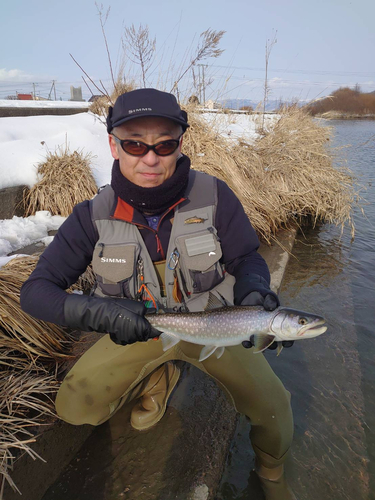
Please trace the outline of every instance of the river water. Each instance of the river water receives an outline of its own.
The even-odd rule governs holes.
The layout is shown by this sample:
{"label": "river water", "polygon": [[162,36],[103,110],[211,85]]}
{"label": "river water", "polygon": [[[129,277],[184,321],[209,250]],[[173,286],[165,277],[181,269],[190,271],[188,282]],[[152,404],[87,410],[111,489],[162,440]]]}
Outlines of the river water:
{"label": "river water", "polygon": [[[355,207],[354,220],[357,233],[353,242],[348,228],[342,235],[339,228],[325,223],[318,227],[304,229],[304,236],[298,235],[280,292],[281,304],[324,315],[329,327],[327,333],[315,339],[297,343],[290,349],[285,349],[277,359],[273,351],[266,353],[271,365],[292,395],[292,403],[295,422],[295,434],[291,454],[286,465],[286,472],[298,500],[375,500],[375,322],[375,121],[333,121],[328,124],[334,127],[333,146],[351,145],[343,150],[349,166],[366,190],[360,194],[367,200],[363,204],[365,218],[359,207]],[[248,437],[249,423],[241,417],[217,500],[259,500],[263,498],[253,472],[254,457]]]}

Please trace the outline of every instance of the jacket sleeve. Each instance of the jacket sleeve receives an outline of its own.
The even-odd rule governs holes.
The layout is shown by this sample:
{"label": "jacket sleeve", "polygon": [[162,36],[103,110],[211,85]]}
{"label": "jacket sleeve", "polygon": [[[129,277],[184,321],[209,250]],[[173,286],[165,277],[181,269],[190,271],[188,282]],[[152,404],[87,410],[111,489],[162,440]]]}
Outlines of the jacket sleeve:
{"label": "jacket sleeve", "polygon": [[26,282],[22,285],[20,298],[21,306],[24,311],[35,318],[65,326],[64,309],[64,302],[69,295],[65,290],[71,286],[87,268],[91,261],[93,252],[97,239],[97,233],[91,219],[89,201],[85,201],[77,205],[72,213],[62,225],[51,243],[42,254],[36,267]]}
{"label": "jacket sleeve", "polygon": [[[268,267],[264,259],[257,251],[260,245],[259,240],[239,200],[225,182],[218,180],[218,202],[215,220],[215,225],[218,231],[218,235],[221,241],[222,251],[223,252],[222,261],[225,264],[226,270],[236,278],[235,293],[235,299],[238,294],[244,297],[249,293],[259,288],[260,281],[266,289],[269,289],[270,279],[270,275]],[[243,276],[251,276],[251,279],[246,279],[244,284]],[[236,289],[241,282],[241,291]],[[259,278],[254,281],[254,276]],[[235,301],[240,304],[240,299]],[[257,285],[253,284],[258,281]]]}

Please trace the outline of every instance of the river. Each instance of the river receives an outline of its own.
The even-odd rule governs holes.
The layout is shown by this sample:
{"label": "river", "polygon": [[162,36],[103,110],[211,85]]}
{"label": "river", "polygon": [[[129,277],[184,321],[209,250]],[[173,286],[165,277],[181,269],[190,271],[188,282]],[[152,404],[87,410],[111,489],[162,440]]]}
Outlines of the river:
{"label": "river", "polygon": [[[359,206],[355,208],[354,215],[356,234],[353,242],[348,228],[342,235],[339,228],[329,224],[322,224],[317,227],[304,229],[304,236],[298,235],[280,292],[281,304],[318,313],[326,318],[329,327],[326,334],[306,342],[298,342],[290,349],[285,349],[277,359],[273,351],[266,353],[270,363],[292,395],[292,403],[295,422],[295,434],[291,454],[286,464],[286,472],[298,500],[375,500],[375,494],[375,328],[374,324],[375,296],[375,121],[328,121],[334,128],[333,146],[351,145],[343,150],[349,167],[366,189],[362,191],[364,216]],[[263,498],[253,472],[254,457],[248,437],[249,423],[241,416],[218,495],[216,500],[259,500]]]}

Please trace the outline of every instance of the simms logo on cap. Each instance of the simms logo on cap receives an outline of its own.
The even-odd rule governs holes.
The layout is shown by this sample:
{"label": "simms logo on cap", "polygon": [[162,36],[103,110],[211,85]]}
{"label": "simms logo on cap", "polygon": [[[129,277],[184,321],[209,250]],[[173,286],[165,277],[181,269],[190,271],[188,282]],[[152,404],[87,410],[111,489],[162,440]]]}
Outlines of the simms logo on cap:
{"label": "simms logo on cap", "polygon": [[136,109],[128,110],[128,114],[136,113],[139,112],[143,112],[152,111],[152,108],[138,108]]}
{"label": "simms logo on cap", "polygon": [[102,257],[101,260],[102,263],[125,263],[127,262],[126,259],[118,258],[108,258]]}

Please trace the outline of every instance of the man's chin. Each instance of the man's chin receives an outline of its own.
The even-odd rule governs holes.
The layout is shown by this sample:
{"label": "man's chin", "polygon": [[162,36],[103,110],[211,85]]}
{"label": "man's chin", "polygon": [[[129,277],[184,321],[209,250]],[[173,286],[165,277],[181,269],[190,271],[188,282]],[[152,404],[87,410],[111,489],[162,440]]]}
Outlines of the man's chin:
{"label": "man's chin", "polygon": [[153,175],[139,174],[137,177],[137,185],[147,188],[150,187],[155,187],[161,185],[163,182],[163,177],[160,175]]}

